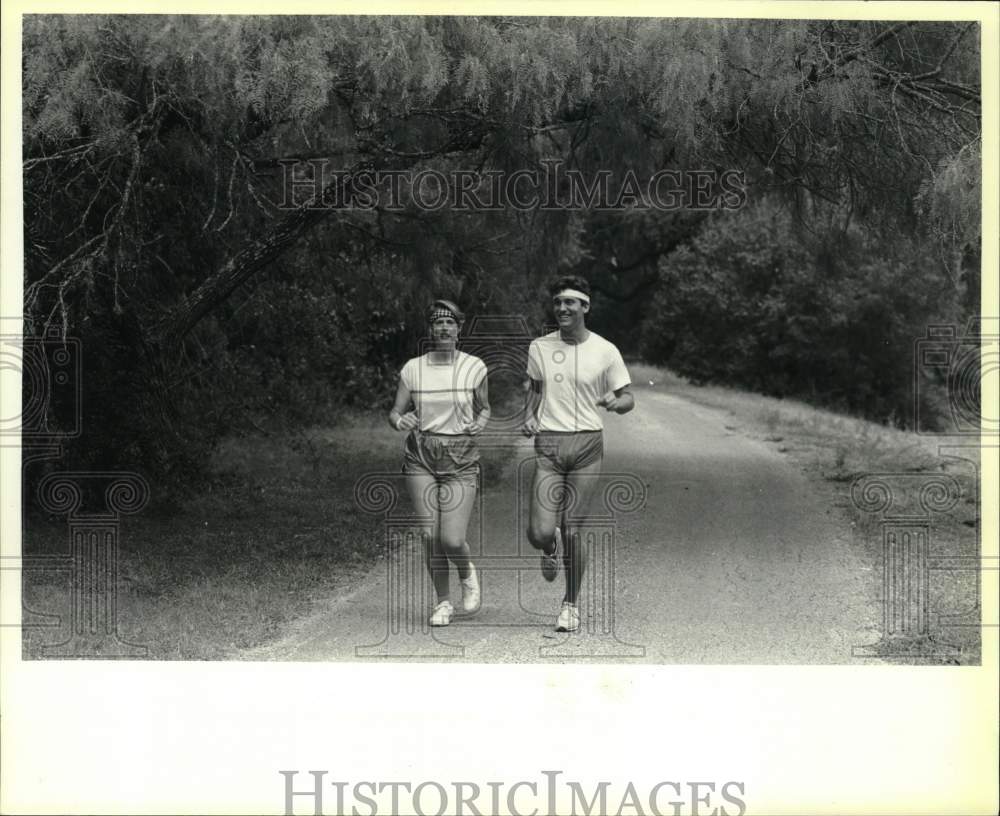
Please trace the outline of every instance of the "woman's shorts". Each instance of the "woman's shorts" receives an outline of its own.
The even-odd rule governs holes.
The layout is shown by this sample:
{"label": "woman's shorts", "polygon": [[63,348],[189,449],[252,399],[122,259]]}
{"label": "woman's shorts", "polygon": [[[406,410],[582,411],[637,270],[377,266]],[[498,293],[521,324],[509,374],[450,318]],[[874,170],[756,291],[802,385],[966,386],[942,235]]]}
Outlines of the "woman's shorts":
{"label": "woman's shorts", "polygon": [[478,445],[472,435],[450,435],[413,431],[408,435],[405,444],[403,474],[429,474],[442,481],[461,481],[474,487],[478,484],[480,470]]}
{"label": "woman's shorts", "polygon": [[566,473],[581,469],[603,460],[603,433],[598,431],[564,432],[541,431],[536,434],[534,443],[537,456],[536,462],[539,468],[558,473]]}

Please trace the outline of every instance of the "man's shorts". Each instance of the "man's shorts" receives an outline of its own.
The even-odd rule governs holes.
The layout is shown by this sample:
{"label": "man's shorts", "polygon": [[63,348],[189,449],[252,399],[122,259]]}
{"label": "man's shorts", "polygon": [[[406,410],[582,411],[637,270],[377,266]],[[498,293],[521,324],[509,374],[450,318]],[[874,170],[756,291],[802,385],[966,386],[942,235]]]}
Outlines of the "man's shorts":
{"label": "man's shorts", "polygon": [[535,449],[537,456],[536,462],[540,469],[563,474],[578,470],[601,461],[603,457],[603,433],[598,431],[564,432],[540,431],[535,436]]}
{"label": "man's shorts", "polygon": [[472,435],[453,435],[414,431],[407,436],[404,451],[403,474],[428,474],[441,481],[460,481],[474,487],[478,485],[480,466],[479,462],[480,458],[478,447]]}

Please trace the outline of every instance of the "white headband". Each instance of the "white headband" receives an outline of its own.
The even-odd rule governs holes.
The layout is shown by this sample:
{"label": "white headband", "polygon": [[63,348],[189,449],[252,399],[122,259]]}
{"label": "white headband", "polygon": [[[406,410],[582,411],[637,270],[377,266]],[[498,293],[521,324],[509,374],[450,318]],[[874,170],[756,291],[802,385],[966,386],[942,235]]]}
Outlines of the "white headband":
{"label": "white headband", "polygon": [[590,304],[590,297],[584,293],[574,289],[568,288],[563,290],[553,297],[570,297],[578,299],[585,303]]}

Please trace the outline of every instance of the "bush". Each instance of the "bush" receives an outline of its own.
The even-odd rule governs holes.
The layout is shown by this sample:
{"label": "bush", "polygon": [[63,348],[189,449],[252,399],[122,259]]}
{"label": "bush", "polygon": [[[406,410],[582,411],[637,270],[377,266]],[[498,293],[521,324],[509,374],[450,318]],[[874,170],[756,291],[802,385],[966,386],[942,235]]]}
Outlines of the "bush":
{"label": "bush", "polygon": [[695,238],[660,261],[660,284],[641,329],[642,352],[650,362],[666,365],[696,383],[724,383],[775,396],[793,396],[883,422],[903,426],[912,424],[913,347],[931,322],[959,322],[956,292],[940,268],[920,246],[882,243],[855,230],[803,238],[789,213],[767,200],[737,213],[721,213],[708,220]]}

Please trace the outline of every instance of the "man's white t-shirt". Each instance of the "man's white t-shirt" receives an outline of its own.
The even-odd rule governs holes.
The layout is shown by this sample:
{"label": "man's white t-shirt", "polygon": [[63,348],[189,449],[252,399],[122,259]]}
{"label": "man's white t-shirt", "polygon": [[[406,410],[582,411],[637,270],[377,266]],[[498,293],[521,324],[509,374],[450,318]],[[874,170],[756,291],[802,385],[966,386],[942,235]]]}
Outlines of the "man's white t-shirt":
{"label": "man's white t-shirt", "polygon": [[446,434],[466,434],[474,419],[473,410],[473,398],[475,390],[487,375],[487,368],[484,362],[476,356],[457,351],[451,363],[432,362],[430,353],[411,359],[404,365],[400,375],[403,383],[410,393],[419,418],[421,431]]}
{"label": "man's white t-shirt", "polygon": [[540,430],[570,432],[603,430],[602,409],[596,403],[607,394],[630,384],[630,377],[620,352],[612,343],[592,331],[583,343],[570,344],[562,341],[559,331],[533,340],[529,347],[527,373],[530,379],[542,382],[542,398],[538,413]]}

